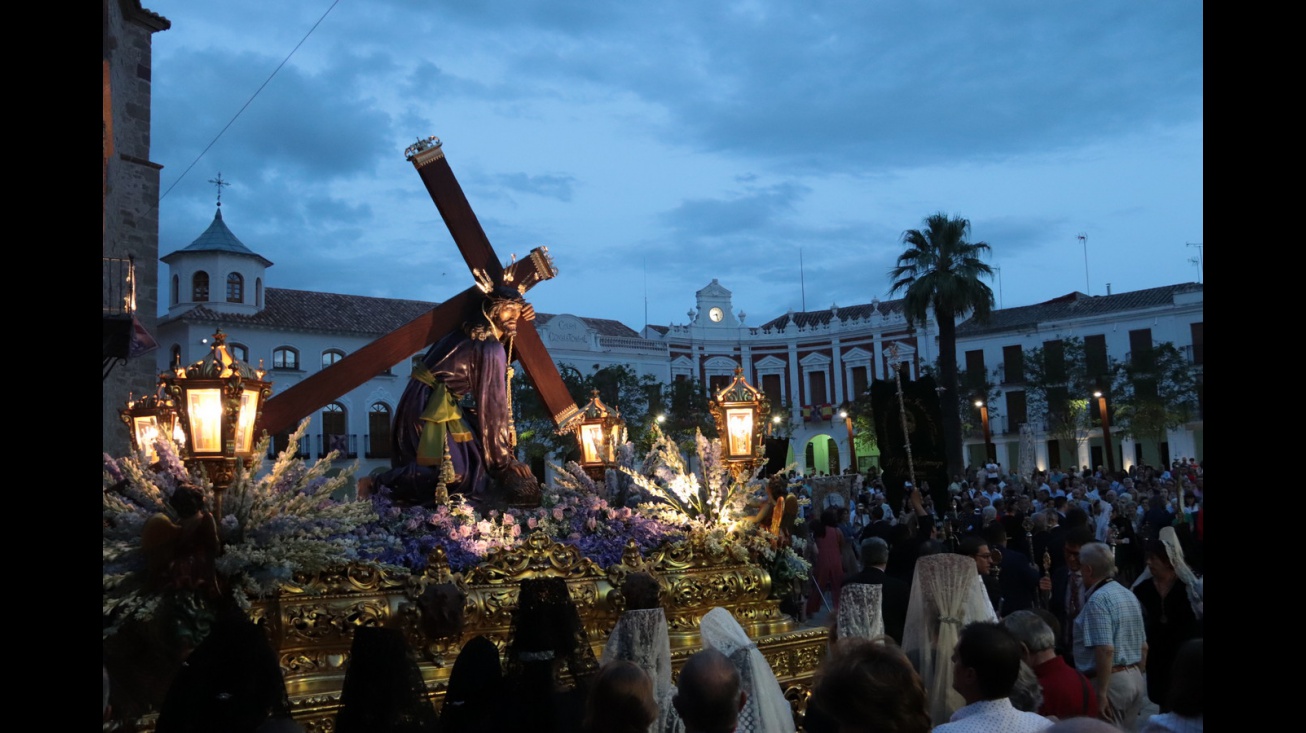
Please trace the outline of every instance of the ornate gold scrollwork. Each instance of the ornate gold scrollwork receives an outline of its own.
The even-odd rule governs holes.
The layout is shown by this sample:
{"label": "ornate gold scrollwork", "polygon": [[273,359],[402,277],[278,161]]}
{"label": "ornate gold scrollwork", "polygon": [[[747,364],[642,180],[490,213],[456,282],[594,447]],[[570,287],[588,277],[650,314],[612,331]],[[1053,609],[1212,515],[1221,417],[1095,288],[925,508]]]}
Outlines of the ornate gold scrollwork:
{"label": "ornate gold scrollwork", "polygon": [[573,546],[559,544],[541,533],[533,533],[517,551],[492,553],[485,562],[461,575],[451,572],[442,550],[432,551],[425,573],[412,575],[360,566],[295,579],[277,598],[254,602],[249,615],[268,629],[284,669],[295,715],[308,731],[332,733],[352,631],[359,626],[386,624],[401,627],[414,649],[422,650],[420,666],[434,704],[441,703],[451,668],[462,641],[428,639],[422,630],[416,600],[431,582],[456,582],[467,594],[464,639],[485,634],[503,653],[507,644],[520,581],[528,577],[565,577],[592,644],[600,649],[625,604],[616,590],[629,572],[646,571],[659,580],[672,639],[674,670],[701,646],[697,626],[706,612],[717,605],[730,608],[767,657],[795,709],[804,710],[813,673],[825,653],[827,637],[824,629],[796,629],[793,620],[779,611],[778,601],[768,598],[772,579],[763,567],[735,560],[729,552],[711,552],[702,541],[677,543],[642,556],[634,542],[628,542],[620,564],[604,570]]}

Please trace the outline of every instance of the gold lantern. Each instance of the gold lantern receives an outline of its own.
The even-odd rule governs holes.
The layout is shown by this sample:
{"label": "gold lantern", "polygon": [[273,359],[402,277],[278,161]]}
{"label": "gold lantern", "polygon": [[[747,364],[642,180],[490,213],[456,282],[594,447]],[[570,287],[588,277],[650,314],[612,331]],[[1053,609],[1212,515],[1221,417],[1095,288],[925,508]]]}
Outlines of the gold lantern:
{"label": "gold lantern", "polygon": [[255,427],[263,404],[271,392],[271,383],[263,379],[265,372],[235,359],[225,345],[225,334],[219,329],[214,335],[210,353],[203,359],[185,368],[176,367],[173,373],[164,377],[167,394],[175,406],[187,446],[187,464],[202,466],[215,490],[215,515],[220,518],[222,493],[234,480],[237,461],[253,458],[256,445]]}
{"label": "gold lantern", "polygon": [[626,426],[617,409],[604,404],[599,397],[599,391],[595,389],[589,402],[580,410],[579,419],[575,424],[576,435],[580,446],[581,459],[578,463],[590,477],[597,481],[603,480],[608,469],[616,465],[617,459],[616,453],[617,447],[626,441]]}
{"label": "gold lantern", "polygon": [[721,440],[722,459],[737,481],[743,481],[764,459],[764,443],[770,429],[770,405],[767,396],[749,384],[743,376],[743,368],[736,368],[734,380],[713,396],[710,406]]}
{"label": "gold lantern", "polygon": [[181,451],[185,444],[185,436],[180,430],[175,405],[164,391],[162,382],[159,392],[154,395],[148,395],[135,400],[130,395],[125,409],[119,411],[120,417],[128,427],[134,456],[144,452],[149,463],[153,463],[159,459],[154,445],[160,435],[170,435]]}

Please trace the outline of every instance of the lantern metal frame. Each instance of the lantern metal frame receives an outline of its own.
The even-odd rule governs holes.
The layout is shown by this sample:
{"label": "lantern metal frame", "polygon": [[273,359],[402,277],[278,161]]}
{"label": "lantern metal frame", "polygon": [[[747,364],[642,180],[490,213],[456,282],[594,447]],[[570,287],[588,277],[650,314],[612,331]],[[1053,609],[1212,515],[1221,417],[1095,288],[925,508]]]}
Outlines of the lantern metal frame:
{"label": "lantern metal frame", "polygon": [[213,338],[209,354],[187,367],[177,367],[163,378],[166,393],[175,406],[177,417],[186,438],[187,450],[186,462],[192,469],[200,466],[214,487],[215,514],[220,518],[222,492],[234,481],[237,461],[247,461],[255,456],[258,437],[255,433],[263,405],[271,393],[271,382],[264,380],[265,370],[256,369],[232,356],[225,342],[226,336],[219,328]]}
{"label": "lantern metal frame", "polygon": [[125,408],[119,410],[120,419],[127,427],[134,456],[144,452],[151,464],[158,459],[151,431],[154,435],[163,434],[172,437],[183,459],[185,455],[185,436],[176,432],[179,427],[175,402],[165,392],[163,382],[160,382],[158,392],[134,400],[130,394]]}
{"label": "lantern metal frame", "polygon": [[607,470],[617,465],[617,447],[626,442],[626,425],[617,408],[607,405],[600,399],[598,389],[593,389],[590,401],[580,409],[577,420],[571,423],[570,430],[574,432],[580,449],[580,459],[578,463],[593,480],[600,481],[604,479]]}
{"label": "lantern metal frame", "polygon": [[744,377],[742,367],[736,367],[733,382],[716,392],[710,402],[710,410],[715,421],[721,441],[721,459],[737,481],[744,481],[765,459],[765,440],[771,430],[769,397],[748,383]]}

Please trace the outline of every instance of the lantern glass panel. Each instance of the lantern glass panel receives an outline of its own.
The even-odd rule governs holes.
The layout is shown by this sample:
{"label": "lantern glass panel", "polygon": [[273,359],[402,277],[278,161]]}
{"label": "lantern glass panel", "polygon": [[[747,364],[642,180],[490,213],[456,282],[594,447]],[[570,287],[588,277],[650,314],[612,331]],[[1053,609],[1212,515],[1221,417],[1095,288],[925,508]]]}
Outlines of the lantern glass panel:
{"label": "lantern glass panel", "polygon": [[186,394],[191,436],[193,443],[192,449],[194,453],[222,453],[221,431],[222,413],[221,388],[189,389]]}
{"label": "lantern glass panel", "polygon": [[603,429],[601,424],[583,424],[580,429],[582,454],[582,463],[603,463]]}
{"label": "lantern glass panel", "polygon": [[622,425],[619,423],[614,423],[611,427],[611,439],[608,444],[608,462],[615,463],[616,459],[616,448],[624,442],[621,437]]}
{"label": "lantern glass panel", "polygon": [[147,415],[133,417],[133,424],[136,440],[137,449],[144,451],[151,463],[158,458],[155,448],[155,444],[160,434],[159,424],[156,415]]}
{"label": "lantern glass panel", "polygon": [[753,412],[751,408],[742,407],[726,409],[727,428],[729,439],[728,452],[731,457],[752,455],[753,419]]}
{"label": "lantern glass panel", "polygon": [[239,415],[236,430],[236,451],[246,453],[253,451],[254,425],[259,399],[259,389],[245,388],[241,393]]}

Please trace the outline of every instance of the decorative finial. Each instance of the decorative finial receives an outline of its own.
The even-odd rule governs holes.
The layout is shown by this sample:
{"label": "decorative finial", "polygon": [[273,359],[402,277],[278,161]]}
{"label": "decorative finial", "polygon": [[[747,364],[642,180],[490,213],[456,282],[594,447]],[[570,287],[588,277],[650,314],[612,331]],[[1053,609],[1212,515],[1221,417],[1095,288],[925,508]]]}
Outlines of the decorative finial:
{"label": "decorative finial", "polygon": [[223,180],[220,171],[215,179],[210,179],[208,182],[215,185],[217,188],[217,205],[220,209],[221,203],[221,199],[222,187],[232,185],[227,181]]}
{"label": "decorative finial", "polygon": [[405,150],[405,159],[411,161],[415,155],[431,148],[441,146],[441,142],[437,136],[428,136],[426,139],[418,138],[415,143],[409,146]]}

